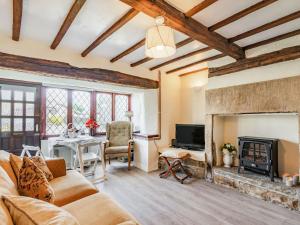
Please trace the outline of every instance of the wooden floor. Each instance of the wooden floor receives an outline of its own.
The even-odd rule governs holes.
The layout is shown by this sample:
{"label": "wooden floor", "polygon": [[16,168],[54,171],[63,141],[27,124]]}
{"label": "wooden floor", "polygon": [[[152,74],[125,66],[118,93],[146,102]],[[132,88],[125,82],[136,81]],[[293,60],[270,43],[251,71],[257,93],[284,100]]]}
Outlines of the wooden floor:
{"label": "wooden floor", "polygon": [[191,180],[190,183],[183,185],[179,183],[172,177],[165,179],[160,179],[157,172],[147,173],[135,168],[128,172],[125,164],[114,162],[107,168],[108,180],[102,183],[97,184],[98,188],[109,195],[123,207],[136,217],[139,222],[144,225],[206,225],[264,225],[268,224],[273,225],[300,225],[300,213],[291,211],[286,209],[239,193],[234,190],[228,189],[200,180]]}

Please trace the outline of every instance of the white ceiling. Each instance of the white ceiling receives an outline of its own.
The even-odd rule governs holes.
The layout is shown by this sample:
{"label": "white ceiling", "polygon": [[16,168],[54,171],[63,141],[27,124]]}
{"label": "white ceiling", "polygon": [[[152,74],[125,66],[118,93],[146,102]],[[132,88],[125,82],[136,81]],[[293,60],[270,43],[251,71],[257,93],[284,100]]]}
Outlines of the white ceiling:
{"label": "white ceiling", "polygon": [[[83,7],[58,47],[71,49],[80,53],[87,47],[102,33],[131,8],[118,0],[88,0]],[[23,18],[21,32],[21,39],[28,39],[42,42],[46,45],[50,46],[60,27],[66,15],[73,3],[73,0],[24,0]],[[91,52],[92,55],[111,59],[137,42],[144,38],[146,30],[154,24],[153,19],[144,14],[140,13],[106,40],[99,46]],[[216,31],[222,35],[229,38],[262,25],[266,23],[300,10],[300,0],[280,0]],[[220,0],[192,17],[207,26],[210,26],[260,1],[261,0]],[[236,42],[239,46],[244,46],[300,28],[300,18],[293,21]],[[0,0],[0,35],[10,37],[12,32],[12,0]],[[205,46],[197,41],[195,41],[179,49],[178,48],[176,55],[168,59],[156,59],[141,65],[148,68]],[[203,0],[167,0],[173,6],[185,12],[201,2]],[[212,55],[218,54],[218,51],[210,51],[175,63],[164,68],[166,70],[187,64]],[[132,63],[145,57],[143,48],[140,49],[121,59],[121,61],[128,63]],[[180,32],[175,32],[176,43],[188,37]]]}

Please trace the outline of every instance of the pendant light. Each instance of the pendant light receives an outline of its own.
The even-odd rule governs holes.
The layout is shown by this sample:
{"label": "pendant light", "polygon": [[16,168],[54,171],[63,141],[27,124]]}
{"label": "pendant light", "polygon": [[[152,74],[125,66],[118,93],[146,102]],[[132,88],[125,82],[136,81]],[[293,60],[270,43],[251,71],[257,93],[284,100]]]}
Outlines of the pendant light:
{"label": "pendant light", "polygon": [[163,58],[171,56],[175,54],[176,52],[176,47],[174,39],[174,34],[173,29],[165,25],[164,24],[164,19],[161,15],[155,19],[156,25],[157,26],[152,27],[148,30],[146,34],[145,49],[145,53],[147,57],[154,58]]}

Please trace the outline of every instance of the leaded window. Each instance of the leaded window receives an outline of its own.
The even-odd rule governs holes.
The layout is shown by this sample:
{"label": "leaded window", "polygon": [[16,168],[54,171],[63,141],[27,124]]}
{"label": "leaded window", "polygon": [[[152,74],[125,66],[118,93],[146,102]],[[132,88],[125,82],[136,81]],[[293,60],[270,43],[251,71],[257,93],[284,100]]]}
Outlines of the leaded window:
{"label": "leaded window", "polygon": [[67,125],[67,118],[68,94],[67,90],[63,89],[51,88],[47,88],[46,91],[46,134],[49,135],[55,135],[60,134],[66,129]]}
{"label": "leaded window", "polygon": [[75,128],[85,130],[87,133],[87,130],[84,125],[86,121],[90,118],[91,99],[91,95],[90,92],[80,91],[72,91],[72,117],[73,125]]}
{"label": "leaded window", "polygon": [[108,93],[98,93],[97,95],[97,99],[96,120],[100,126],[99,125],[98,132],[105,132],[106,128],[106,123],[108,123],[112,121],[112,94]]}
{"label": "leaded window", "polygon": [[116,95],[115,98],[115,120],[118,121],[127,121],[128,119],[129,118],[125,117],[125,112],[129,110],[129,99],[127,95]]}

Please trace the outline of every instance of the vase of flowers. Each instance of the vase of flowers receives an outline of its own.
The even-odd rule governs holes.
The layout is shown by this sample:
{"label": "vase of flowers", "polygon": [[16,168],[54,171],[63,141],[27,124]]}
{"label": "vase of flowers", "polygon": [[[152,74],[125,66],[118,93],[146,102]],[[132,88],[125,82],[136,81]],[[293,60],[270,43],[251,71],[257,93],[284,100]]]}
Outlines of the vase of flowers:
{"label": "vase of flowers", "polygon": [[96,129],[96,128],[100,127],[99,126],[95,120],[93,119],[88,119],[85,124],[85,126],[89,129],[90,133],[90,136],[94,136]]}
{"label": "vase of flowers", "polygon": [[223,153],[223,157],[224,167],[230,168],[233,162],[233,157],[236,153],[236,149],[235,146],[229,143],[227,143],[223,145],[222,149]]}

